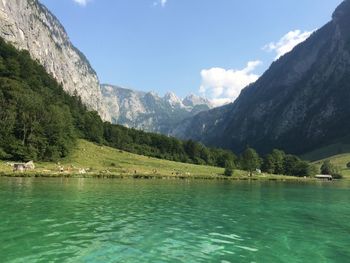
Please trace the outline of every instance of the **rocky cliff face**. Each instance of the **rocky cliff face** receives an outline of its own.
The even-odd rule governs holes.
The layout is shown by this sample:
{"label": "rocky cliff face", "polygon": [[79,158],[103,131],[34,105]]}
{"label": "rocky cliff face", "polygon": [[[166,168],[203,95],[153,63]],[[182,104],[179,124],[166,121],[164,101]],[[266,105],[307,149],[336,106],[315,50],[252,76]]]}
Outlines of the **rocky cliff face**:
{"label": "rocky cliff face", "polygon": [[60,23],[50,11],[36,0],[0,0],[0,36],[18,48],[28,50],[32,57],[40,62],[50,74],[56,78],[59,83],[62,83],[64,90],[71,94],[77,93],[81,98],[83,102],[90,109],[98,111],[103,119],[109,120],[109,117],[102,102],[102,96],[97,75],[83,54],[73,46],[68,37],[66,32]]}
{"label": "rocky cliff face", "polygon": [[334,13],[332,21],[316,32],[311,37],[274,63],[270,67],[257,82],[244,89],[238,99],[232,104],[204,113],[185,121],[174,129],[172,134],[182,138],[199,140],[207,144],[229,148],[239,152],[248,145],[256,148],[261,152],[266,152],[274,148],[280,148],[292,153],[302,153],[340,140],[350,134],[350,4],[350,0],[345,0]]}
{"label": "rocky cliff face", "polygon": [[112,117],[112,122],[126,126],[153,132],[157,132],[167,134],[171,128],[186,118],[188,118],[202,111],[208,110],[212,107],[209,101],[194,95],[189,96],[182,100],[173,93],[167,93],[163,98],[152,92],[141,92],[110,85],[101,85],[101,88],[106,106],[108,110],[108,114]]}

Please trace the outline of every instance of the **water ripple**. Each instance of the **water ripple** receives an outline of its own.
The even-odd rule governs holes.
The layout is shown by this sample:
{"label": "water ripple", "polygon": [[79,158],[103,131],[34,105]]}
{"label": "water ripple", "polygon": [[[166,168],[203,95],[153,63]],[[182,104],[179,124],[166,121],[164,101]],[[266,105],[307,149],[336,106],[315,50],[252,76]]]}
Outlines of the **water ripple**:
{"label": "water ripple", "polygon": [[323,187],[311,185],[267,184],[242,182],[232,183],[160,181],[76,180],[21,180],[19,185],[12,179],[1,179],[0,184],[0,234],[1,262],[139,262],[182,262],[186,263],[201,262],[346,262],[350,255],[348,247],[350,243],[349,231],[350,227],[350,197],[343,187]]}

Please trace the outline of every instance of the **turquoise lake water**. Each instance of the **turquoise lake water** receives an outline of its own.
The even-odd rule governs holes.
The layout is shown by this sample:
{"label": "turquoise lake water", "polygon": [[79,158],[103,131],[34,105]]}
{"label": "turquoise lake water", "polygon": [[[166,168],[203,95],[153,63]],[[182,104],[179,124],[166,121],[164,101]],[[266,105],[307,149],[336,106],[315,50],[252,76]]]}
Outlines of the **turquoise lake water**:
{"label": "turquoise lake water", "polygon": [[148,180],[56,179],[0,178],[0,262],[176,262],[269,262],[350,262],[350,182],[288,183],[282,182],[245,182]]}

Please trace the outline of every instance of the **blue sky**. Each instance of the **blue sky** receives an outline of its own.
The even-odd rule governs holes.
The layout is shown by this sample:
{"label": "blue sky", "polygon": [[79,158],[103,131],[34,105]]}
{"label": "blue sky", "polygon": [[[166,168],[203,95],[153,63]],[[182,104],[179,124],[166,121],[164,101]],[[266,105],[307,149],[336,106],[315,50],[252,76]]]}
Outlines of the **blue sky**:
{"label": "blue sky", "polygon": [[230,100],[234,100],[245,85],[253,81],[267,69],[273,60],[307,37],[314,30],[320,27],[331,19],[331,14],[341,0],[211,0],[62,0],[41,0],[60,20],[66,29],[72,41],[87,57],[98,74],[101,82],[123,86],[139,90],[154,91],[161,95],[170,90],[183,97],[190,93],[201,94],[220,103]]}

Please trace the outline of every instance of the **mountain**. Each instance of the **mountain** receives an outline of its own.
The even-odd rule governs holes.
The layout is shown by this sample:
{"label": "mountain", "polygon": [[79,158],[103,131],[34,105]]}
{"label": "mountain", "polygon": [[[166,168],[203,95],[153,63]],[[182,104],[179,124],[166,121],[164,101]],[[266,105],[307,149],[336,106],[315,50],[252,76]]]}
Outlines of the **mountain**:
{"label": "mountain", "polygon": [[192,94],[188,96],[182,101],[183,105],[184,105],[188,107],[194,107],[200,105],[211,105],[209,101],[206,99],[193,94]]}
{"label": "mountain", "polygon": [[350,132],[350,0],[345,0],[335,11],[331,21],[311,35],[306,41],[295,47],[292,51],[273,63],[260,79],[243,90],[237,100],[232,104],[203,113],[184,121],[173,130],[172,134],[181,138],[198,140],[208,145],[228,148],[240,153],[248,145],[265,154],[273,148],[279,148],[292,153],[300,154],[330,144],[343,141]]}
{"label": "mountain", "polygon": [[102,93],[108,112],[112,119],[112,123],[118,124],[143,130],[153,132],[157,132],[167,134],[170,128],[187,118],[195,115],[200,112],[208,110],[212,108],[211,103],[207,100],[194,95],[191,95],[182,100],[173,93],[168,93],[163,97],[158,96],[156,93],[150,92],[144,92],[136,91],[106,84],[101,86]]}
{"label": "mountain", "polygon": [[80,51],[73,46],[65,30],[56,17],[43,5],[36,0],[0,0],[0,36],[17,48],[28,50],[32,57],[40,62],[45,68],[58,82],[62,84],[65,91],[72,95],[76,94],[80,96],[83,102],[90,109],[98,111],[103,119],[109,120],[106,110],[102,102],[102,95],[100,89],[98,77],[86,58]]}

